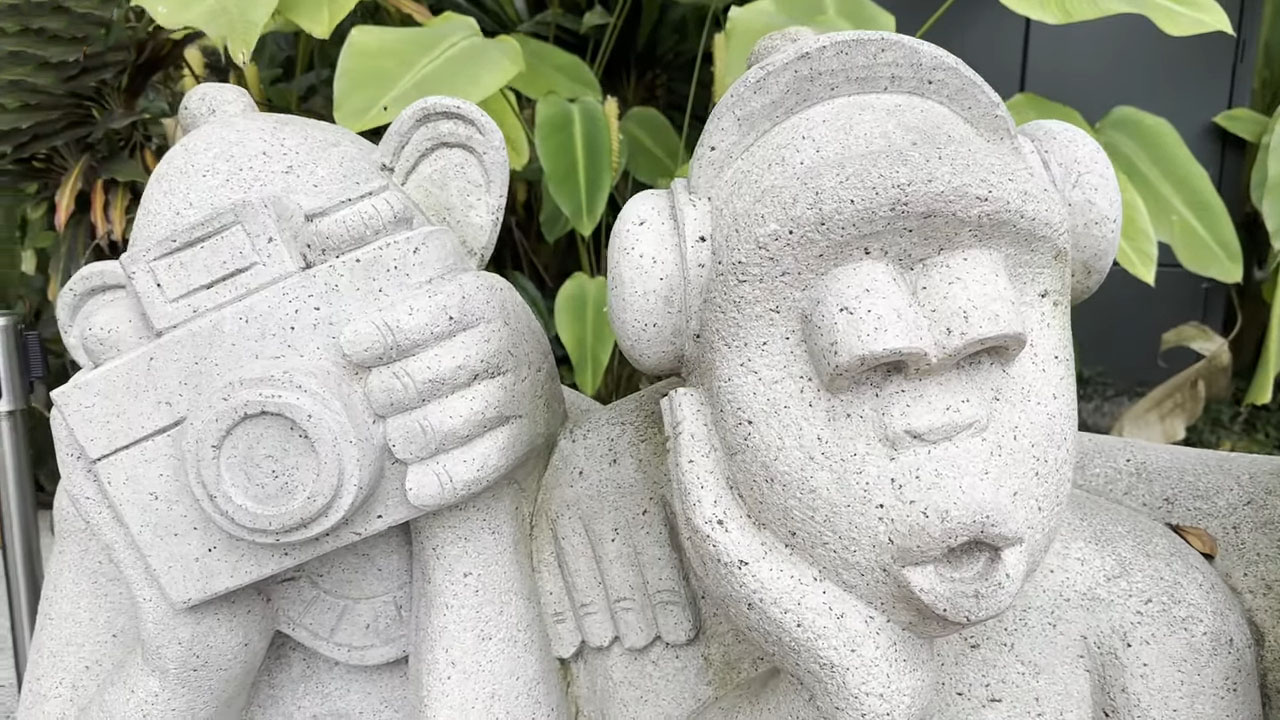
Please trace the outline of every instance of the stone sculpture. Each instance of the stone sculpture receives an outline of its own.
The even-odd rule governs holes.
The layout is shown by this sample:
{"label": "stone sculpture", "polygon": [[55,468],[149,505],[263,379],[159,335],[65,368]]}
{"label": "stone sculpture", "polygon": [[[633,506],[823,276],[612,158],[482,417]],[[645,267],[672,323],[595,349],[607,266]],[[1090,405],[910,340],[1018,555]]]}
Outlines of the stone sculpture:
{"label": "stone sculpture", "polygon": [[[429,98],[404,111],[377,147],[331,125],[259,113],[242,90],[205,85],[189,93],[179,117],[187,132],[154,173],[123,261],[88,266],[70,282],[57,309],[67,346],[85,370],[53,397],[63,483],[54,506],[58,531],[20,713],[21,717],[1072,718],[1262,718],[1254,639],[1240,602],[1214,569],[1160,522],[1222,524],[1226,576],[1256,617],[1276,598],[1275,576],[1240,563],[1277,549],[1279,502],[1261,497],[1275,462],[1077,438],[1069,306],[1095,289],[1112,261],[1121,218],[1118,192],[1106,155],[1079,129],[1049,120],[1015,128],[999,97],[963,64],[935,46],[895,34],[788,31],[767,37],[707,123],[685,180],[633,197],[617,220],[609,252],[610,312],[620,346],[637,369],[666,379],[606,408],[560,387],[545,336],[511,287],[483,272],[503,209],[507,168],[500,134],[474,106]],[[1251,508],[1233,520],[1231,499],[1195,506],[1212,490],[1196,467],[1240,468]]]}
{"label": "stone sculpture", "polygon": [[[304,118],[259,113],[248,93],[234,86],[201,85],[186,96],[178,116],[185,135],[158,165],[138,211],[129,249],[119,262],[94,263],[73,277],[59,299],[58,316],[68,349],[84,370],[55,393],[53,421],[63,479],[55,506],[58,540],[49,569],[21,714],[27,717],[97,716],[140,717],[399,715],[459,716],[465,710],[557,703],[539,673],[555,673],[552,657],[543,649],[527,562],[526,492],[535,486],[566,411],[547,337],[517,292],[495,275],[475,271],[487,262],[504,210],[508,172],[504,141],[491,120],[473,105],[450,99],[424,99],[401,114],[377,147],[344,129]],[[503,677],[504,692],[473,701],[474,677]],[[480,644],[490,627],[509,622],[526,627]],[[468,688],[451,693],[441,679],[451,673]]]}
{"label": "stone sculpture", "polygon": [[[1108,159],[1089,135],[1065,123],[1041,120],[1016,129],[1000,98],[967,67],[936,47],[901,36],[865,33],[818,36],[793,31],[760,44],[752,67],[717,104],[694,152],[688,180],[632,198],[615,224],[609,255],[610,315],[621,349],[637,368],[654,375],[680,375],[568,428],[560,442],[543,491],[558,497],[634,497],[669,480],[652,470],[665,433],[670,457],[670,508],[702,613],[702,631],[690,646],[629,653],[605,645],[612,626],[626,644],[670,596],[637,595],[608,536],[586,546],[600,562],[584,562],[559,509],[546,524],[562,553],[539,569],[553,645],[564,657],[584,642],[571,664],[581,706],[590,717],[1077,718],[1262,717],[1253,639],[1240,603],[1210,565],[1166,527],[1136,511],[1070,487],[1078,460],[1069,306],[1093,292],[1112,262],[1120,225],[1120,198]],[[613,473],[638,464],[650,467],[640,478]],[[643,552],[629,564],[650,581]]]}

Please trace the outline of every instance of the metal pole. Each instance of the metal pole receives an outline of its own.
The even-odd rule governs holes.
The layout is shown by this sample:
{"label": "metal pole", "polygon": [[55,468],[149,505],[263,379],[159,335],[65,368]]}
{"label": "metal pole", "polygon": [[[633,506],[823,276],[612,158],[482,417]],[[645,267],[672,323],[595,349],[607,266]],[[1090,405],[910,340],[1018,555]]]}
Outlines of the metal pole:
{"label": "metal pole", "polygon": [[42,568],[36,512],[34,480],[31,469],[24,414],[29,404],[29,370],[24,364],[22,350],[25,346],[20,315],[0,312],[0,534],[2,542],[17,683],[21,687],[35,625],[42,578]]}

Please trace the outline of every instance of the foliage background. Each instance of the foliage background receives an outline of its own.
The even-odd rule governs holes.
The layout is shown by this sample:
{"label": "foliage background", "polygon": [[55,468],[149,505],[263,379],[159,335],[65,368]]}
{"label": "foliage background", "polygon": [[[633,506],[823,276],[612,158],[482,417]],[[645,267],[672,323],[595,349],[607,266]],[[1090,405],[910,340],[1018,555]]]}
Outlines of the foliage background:
{"label": "foliage background", "polygon": [[[73,371],[58,339],[51,306],[65,280],[85,262],[118,256],[127,246],[131,217],[151,169],[177,137],[173,116],[183,93],[199,81],[235,82],[247,88],[263,109],[338,122],[374,140],[400,109],[424,94],[450,94],[477,102],[495,119],[507,140],[513,174],[507,215],[491,265],[519,289],[549,332],[565,381],[606,402],[631,392],[645,381],[617,352],[605,313],[605,258],[610,222],[631,194],[679,178],[713,102],[744,68],[751,46],[767,32],[798,24],[822,31],[857,29],[898,30],[924,36],[943,13],[965,11],[963,4],[941,0],[934,15],[918,28],[898,28],[893,14],[869,0],[365,0],[57,0],[0,0],[0,300],[39,328],[51,352],[53,385]],[[1188,270],[1236,286],[1254,317],[1252,345],[1228,342],[1205,328],[1173,328],[1167,342],[1200,351],[1207,359],[1137,403],[1121,431],[1175,441],[1213,399],[1230,396],[1231,350],[1238,370],[1253,378],[1241,401],[1266,404],[1280,360],[1280,316],[1270,303],[1280,244],[1264,228],[1279,227],[1280,181],[1267,193],[1268,140],[1277,101],[1273,2],[1268,4],[1253,107],[1218,118],[1223,127],[1257,144],[1251,222],[1265,230],[1238,233],[1206,173],[1167,120],[1137,108],[1120,106],[1092,127],[1071,108],[1027,92],[1008,100],[1018,122],[1047,116],[1074,122],[1099,138],[1120,171],[1126,214],[1119,264],[1140,279],[1154,284],[1157,242],[1167,242]],[[1234,31],[1216,0],[1168,0],[1140,12],[1171,36]],[[969,0],[996,3],[1040,23],[1078,23],[1134,9],[1121,0]],[[32,420],[42,486],[50,491],[57,475],[39,413]],[[47,411],[47,395],[40,392],[36,405]]]}

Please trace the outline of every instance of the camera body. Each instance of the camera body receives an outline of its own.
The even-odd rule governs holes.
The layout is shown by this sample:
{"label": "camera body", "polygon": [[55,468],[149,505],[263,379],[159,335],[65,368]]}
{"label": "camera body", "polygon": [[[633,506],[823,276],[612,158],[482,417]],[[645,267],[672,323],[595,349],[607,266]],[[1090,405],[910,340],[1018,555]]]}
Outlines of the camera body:
{"label": "camera body", "polygon": [[[340,209],[319,222],[279,198],[243,203],[205,219],[197,228],[121,259],[130,285],[160,336],[145,345],[77,375],[51,397],[92,466],[92,478],[66,490],[107,501],[174,606],[191,606],[258,581],[423,514],[404,497],[403,480],[407,468],[387,450],[382,421],[364,400],[363,382],[368,371],[344,360],[338,338],[348,323],[392,304],[437,278],[472,267],[450,229],[428,227],[406,198],[392,188]],[[349,250],[353,236],[373,240]]]}

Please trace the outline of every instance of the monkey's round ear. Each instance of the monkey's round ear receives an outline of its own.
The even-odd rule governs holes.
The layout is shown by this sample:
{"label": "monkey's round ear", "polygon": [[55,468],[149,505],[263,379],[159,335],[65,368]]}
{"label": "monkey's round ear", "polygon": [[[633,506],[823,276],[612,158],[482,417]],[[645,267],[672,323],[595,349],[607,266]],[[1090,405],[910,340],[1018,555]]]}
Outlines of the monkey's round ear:
{"label": "monkey's round ear", "polygon": [[1071,284],[1072,303],[1078,303],[1093,293],[1105,278],[1115,258],[1122,223],[1122,202],[1114,170],[1104,150],[1088,133],[1068,123],[1055,120],[1038,120],[1019,127],[1019,134],[1030,142],[1065,203],[1068,228],[1071,240],[1072,279]]}
{"label": "monkey's round ear", "polygon": [[257,104],[245,88],[232,84],[211,82],[198,84],[185,94],[180,104],[178,115],[178,125],[183,134],[189,133],[210,121],[258,112]]}
{"label": "monkey's round ear", "polygon": [[379,161],[434,225],[452,228],[476,268],[484,268],[493,250],[504,213],[509,179],[509,169],[505,140],[495,122],[476,105],[456,98],[426,97],[412,104],[399,115],[384,135],[378,146]]}
{"label": "monkey's round ear", "polygon": [[711,259],[711,246],[704,203],[689,195],[686,180],[676,179],[669,190],[648,190],[630,198],[614,223],[608,251],[608,309],[611,323],[620,349],[634,367],[649,375],[662,376],[680,373],[688,339],[697,332],[700,302]]}
{"label": "monkey's round ear", "polygon": [[155,334],[140,303],[132,292],[120,263],[113,260],[90,263],[74,274],[58,295],[55,309],[60,333],[68,353],[83,369],[88,369],[152,340]]}

